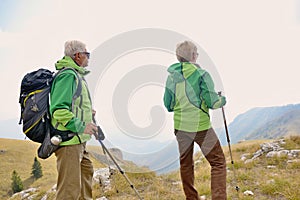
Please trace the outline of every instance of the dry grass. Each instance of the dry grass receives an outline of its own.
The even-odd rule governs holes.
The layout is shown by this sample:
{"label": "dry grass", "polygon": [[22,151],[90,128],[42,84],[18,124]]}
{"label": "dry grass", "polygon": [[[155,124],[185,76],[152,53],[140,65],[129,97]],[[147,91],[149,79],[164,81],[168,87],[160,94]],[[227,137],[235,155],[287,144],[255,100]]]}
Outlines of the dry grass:
{"label": "dry grass", "polygon": [[16,170],[23,182],[24,188],[33,187],[39,186],[41,191],[45,191],[49,189],[49,185],[54,185],[56,182],[56,177],[57,175],[55,165],[55,159],[53,155],[47,160],[39,160],[42,166],[43,174],[43,178],[34,181],[31,175],[32,166],[35,156],[37,156],[36,151],[39,145],[27,140],[22,141],[20,140],[0,139],[0,150],[4,151],[0,155],[0,161],[1,165],[0,170],[1,177],[0,178],[1,182],[0,189],[0,199],[12,194],[10,186],[11,182],[11,177],[13,170]]}
{"label": "dry grass", "polygon": [[[269,199],[280,200],[300,200],[300,192],[298,189],[300,185],[299,179],[300,171],[300,162],[287,163],[288,157],[284,156],[282,157],[266,158],[264,155],[250,163],[246,164],[240,160],[240,156],[245,153],[254,153],[260,148],[260,144],[267,141],[264,140],[260,141],[249,141],[237,144],[232,146],[234,165],[237,177],[237,183],[234,182],[232,167],[227,147],[223,147],[226,156],[228,167],[227,185],[228,199],[255,200],[253,199],[265,200]],[[12,170],[16,170],[25,184],[25,188],[32,187],[40,187],[39,194],[35,199],[39,199],[55,184],[56,178],[55,157],[53,156],[49,159],[40,161],[42,165],[44,176],[36,181],[32,180],[30,175],[34,157],[36,154],[37,145],[29,141],[25,141],[0,139],[0,150],[5,150],[0,155],[0,164],[1,162],[0,175],[1,184],[0,187],[0,199],[6,199],[11,193],[10,187]],[[145,173],[126,173],[127,169],[135,167],[132,163],[128,162],[124,168],[127,176],[144,199],[149,200],[161,200],[165,199],[172,200],[183,200],[185,199],[180,181],[180,176],[178,171],[158,176],[153,172]],[[94,185],[94,198],[98,198],[104,195],[111,200],[131,200],[138,199],[133,190],[120,172],[113,175],[112,184],[112,190],[103,192],[99,185]],[[195,185],[200,195],[205,195],[209,199],[211,198],[210,189],[210,166],[204,158],[201,162],[195,165]],[[294,136],[286,140],[285,149],[300,149],[300,136]],[[245,190],[250,190],[255,193],[253,197],[242,195]],[[93,160],[95,168],[105,166],[96,160]],[[238,194],[234,189],[237,184],[241,188]],[[202,155],[199,153],[194,156],[196,160]],[[275,168],[268,168],[269,164],[275,166]],[[95,151],[100,147],[91,147],[91,149],[96,148]],[[48,199],[54,199],[54,195]]]}

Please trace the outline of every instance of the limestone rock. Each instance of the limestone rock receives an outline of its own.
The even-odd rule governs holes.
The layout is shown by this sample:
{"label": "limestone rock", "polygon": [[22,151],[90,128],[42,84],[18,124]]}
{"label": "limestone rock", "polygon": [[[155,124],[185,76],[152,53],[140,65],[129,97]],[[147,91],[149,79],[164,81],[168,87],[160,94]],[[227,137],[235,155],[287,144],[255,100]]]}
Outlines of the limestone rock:
{"label": "limestone rock", "polygon": [[109,200],[104,196],[102,197],[95,199],[97,200]]}
{"label": "limestone rock", "polygon": [[267,153],[266,156],[267,158],[271,158],[277,156],[277,152],[275,151],[271,151]]}
{"label": "limestone rock", "polygon": [[247,189],[244,193],[244,195],[249,196],[254,196],[254,193],[252,191],[248,190]]}
{"label": "limestone rock", "polygon": [[205,195],[201,195],[203,196],[200,196],[200,200],[206,200],[206,196]]}

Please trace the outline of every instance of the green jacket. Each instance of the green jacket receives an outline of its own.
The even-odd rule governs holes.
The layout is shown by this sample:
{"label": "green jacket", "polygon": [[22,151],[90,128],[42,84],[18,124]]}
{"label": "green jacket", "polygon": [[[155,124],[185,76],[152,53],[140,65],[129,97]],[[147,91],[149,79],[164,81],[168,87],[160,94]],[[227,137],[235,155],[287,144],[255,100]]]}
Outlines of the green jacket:
{"label": "green jacket", "polygon": [[222,107],[226,102],[225,97],[221,97],[215,92],[213,81],[209,73],[202,69],[198,65],[187,62],[180,63],[175,63],[168,68],[169,75],[167,79],[164,96],[164,104],[169,112],[174,112],[174,129],[190,132],[195,132],[210,129],[211,125],[209,113],[209,109],[216,109]]}
{"label": "green jacket", "polygon": [[[92,137],[88,134],[83,133],[87,123],[92,122],[92,103],[89,94],[88,88],[83,76],[90,72],[85,69],[79,66],[70,58],[72,57],[65,56],[64,58],[58,61],[55,65],[57,70],[61,70],[64,68],[73,68],[76,72],[72,70],[65,70],[58,74],[52,84],[50,98],[50,106],[51,122],[53,126],[62,131],[66,131],[68,130],[74,133],[79,133],[80,141],[76,135],[71,139],[60,144],[61,146],[79,144],[80,142],[84,142],[88,141]],[[82,88],[81,95],[73,102],[72,98],[77,88],[78,80],[77,76],[80,76],[82,80]]]}

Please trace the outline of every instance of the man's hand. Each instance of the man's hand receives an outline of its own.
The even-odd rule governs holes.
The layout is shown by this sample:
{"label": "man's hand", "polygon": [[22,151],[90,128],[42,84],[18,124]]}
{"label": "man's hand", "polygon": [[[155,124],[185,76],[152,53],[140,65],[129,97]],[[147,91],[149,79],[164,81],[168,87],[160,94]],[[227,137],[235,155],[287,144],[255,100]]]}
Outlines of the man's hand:
{"label": "man's hand", "polygon": [[93,134],[97,133],[98,130],[97,126],[93,123],[88,123],[85,128],[84,133],[87,134],[93,135]]}

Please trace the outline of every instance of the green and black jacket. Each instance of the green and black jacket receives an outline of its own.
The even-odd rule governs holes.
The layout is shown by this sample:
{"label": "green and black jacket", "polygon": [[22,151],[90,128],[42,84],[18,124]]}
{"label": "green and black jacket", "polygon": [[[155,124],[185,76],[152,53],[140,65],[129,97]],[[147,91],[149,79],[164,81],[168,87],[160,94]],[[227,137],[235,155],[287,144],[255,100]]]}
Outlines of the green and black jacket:
{"label": "green and black jacket", "polygon": [[[55,65],[57,70],[61,70],[65,68],[72,68],[76,71],[70,70],[65,70],[59,73],[56,77],[52,85],[50,99],[50,108],[51,122],[54,127],[61,131],[70,131],[74,133],[78,133],[79,138],[75,136],[71,139],[60,144],[61,146],[79,144],[80,142],[84,142],[88,141],[92,137],[88,134],[84,134],[84,130],[86,126],[86,124],[92,122],[92,104],[86,82],[84,79],[84,76],[89,73],[86,69],[79,66],[70,58],[72,57],[65,56],[64,58],[58,61]],[[76,91],[78,83],[78,79],[79,75],[81,78],[82,86],[81,95],[73,101],[73,97]]]}

